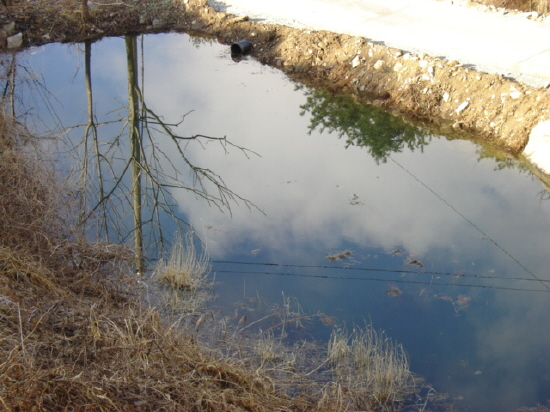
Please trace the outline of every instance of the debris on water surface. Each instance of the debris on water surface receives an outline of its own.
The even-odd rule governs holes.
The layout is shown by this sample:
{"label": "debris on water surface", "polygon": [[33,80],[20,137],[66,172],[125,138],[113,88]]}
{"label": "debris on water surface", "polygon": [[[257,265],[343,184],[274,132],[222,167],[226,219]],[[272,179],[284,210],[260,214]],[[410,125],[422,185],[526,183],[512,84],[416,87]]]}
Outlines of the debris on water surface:
{"label": "debris on water surface", "polygon": [[469,307],[469,303],[471,299],[471,298],[464,295],[460,295],[456,298],[455,305],[460,309],[465,309]]}
{"label": "debris on water surface", "polygon": [[255,249],[251,251],[250,254],[254,256],[258,255],[261,251],[261,249]]}
{"label": "debris on water surface", "polygon": [[355,194],[353,194],[353,195],[349,197],[349,201],[350,205],[364,205],[364,203],[359,200],[359,196]]}
{"label": "debris on water surface", "polygon": [[411,257],[405,261],[406,266],[407,265],[414,266],[421,268],[425,267],[423,266],[425,265],[418,260],[412,257]]}
{"label": "debris on water surface", "polygon": [[326,315],[327,314],[319,313],[320,317],[319,318],[323,325],[332,327],[336,326],[337,322],[336,318],[335,317]]}
{"label": "debris on water surface", "polygon": [[339,252],[326,256],[326,259],[330,261],[338,261],[348,259],[351,255],[352,257],[352,252],[348,250],[344,250],[346,251]]}
{"label": "debris on water surface", "polygon": [[395,249],[390,252],[391,255],[401,256],[404,255],[404,251],[403,251],[400,249]]}
{"label": "debris on water surface", "polygon": [[434,298],[441,300],[448,301],[452,304],[456,314],[459,315],[459,311],[467,309],[469,305],[471,298],[467,296],[463,295],[460,295],[456,297],[454,297],[443,295],[435,295]]}
{"label": "debris on water surface", "polygon": [[390,296],[391,297],[396,297],[402,294],[401,290],[395,285],[390,285],[386,291],[386,295]]}

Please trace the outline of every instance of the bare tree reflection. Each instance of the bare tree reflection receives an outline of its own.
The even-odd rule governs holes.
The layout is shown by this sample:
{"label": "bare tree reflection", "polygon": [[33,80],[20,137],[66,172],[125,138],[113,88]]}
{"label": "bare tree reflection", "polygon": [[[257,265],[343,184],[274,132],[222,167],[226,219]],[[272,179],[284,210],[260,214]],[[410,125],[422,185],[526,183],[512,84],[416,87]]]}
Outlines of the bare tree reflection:
{"label": "bare tree reflection", "polygon": [[[242,203],[250,208],[256,208],[253,204],[231,190],[220,176],[210,169],[194,164],[186,153],[186,146],[193,143],[201,145],[206,141],[217,141],[226,151],[232,146],[248,156],[252,152],[231,143],[226,138],[203,135],[181,136],[176,129],[185,121],[185,113],[178,122],[169,123],[148,107],[139,84],[139,65],[137,37],[125,36],[127,60],[128,82],[128,99],[127,114],[120,119],[122,127],[118,135],[100,142],[93,106],[91,74],[91,44],[85,44],[86,86],[88,101],[88,122],[85,128],[83,147],[84,151],[81,174],[81,186],[87,188],[87,201],[91,206],[82,209],[87,211],[79,223],[84,224],[93,216],[98,227],[98,232],[109,237],[112,232],[126,240],[132,233],[136,252],[136,266],[138,271],[142,270],[143,250],[153,248],[157,250],[163,249],[169,237],[163,231],[163,221],[168,217],[176,224],[175,230],[182,232],[191,228],[175,211],[176,203],[173,197],[174,190],[185,190],[206,201],[210,205],[230,212],[233,204]],[[94,202],[90,200],[90,187],[93,181],[93,191],[98,196]],[[146,226],[148,244],[144,245],[144,230]],[[127,211],[131,211],[132,223],[128,224]],[[96,175],[90,180],[90,167],[95,170]],[[88,159],[92,156],[95,160],[92,165]],[[127,142],[120,139],[127,135]]]}
{"label": "bare tree reflection", "polygon": [[2,90],[2,104],[5,110],[14,118],[19,119],[29,128],[31,132],[35,132],[41,128],[37,126],[43,121],[34,113],[34,108],[39,105],[44,105],[47,112],[55,125],[54,128],[61,130],[61,121],[57,115],[54,106],[56,99],[54,95],[47,87],[43,76],[33,71],[33,67],[28,67],[22,60],[21,55],[27,51],[22,52],[5,52],[0,54],[0,90]]}

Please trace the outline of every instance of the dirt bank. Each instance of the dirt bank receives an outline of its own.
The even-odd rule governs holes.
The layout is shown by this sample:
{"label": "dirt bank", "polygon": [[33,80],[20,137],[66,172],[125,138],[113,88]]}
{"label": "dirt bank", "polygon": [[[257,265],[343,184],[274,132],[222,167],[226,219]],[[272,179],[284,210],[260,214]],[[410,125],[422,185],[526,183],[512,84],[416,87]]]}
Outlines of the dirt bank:
{"label": "dirt bank", "polygon": [[462,66],[458,62],[442,60],[425,55],[415,55],[403,50],[392,49],[363,38],[320,31],[302,30],[251,22],[223,13],[216,12],[200,1],[200,28],[229,43],[244,37],[250,39],[255,43],[254,55],[262,62],[280,68],[292,77],[311,85],[330,89],[336,92],[352,94],[362,101],[371,101],[389,110],[398,112],[408,117],[439,125],[448,131],[463,131],[473,134],[517,154],[525,147],[530,130],[539,122],[549,118],[550,98],[549,90],[527,87],[500,75],[477,72]]}
{"label": "dirt bank", "polygon": [[14,32],[23,32],[24,46],[55,41],[78,41],[131,32],[136,33],[160,31],[193,31],[217,37],[221,42],[229,44],[243,38],[251,40],[254,45],[252,55],[263,63],[279,68],[293,78],[309,85],[329,89],[337,93],[351,94],[360,101],[371,102],[409,118],[424,122],[443,132],[470,134],[514,153],[520,153],[526,145],[531,129],[542,120],[550,119],[550,90],[526,86],[500,75],[477,72],[454,61],[441,60],[427,55],[416,55],[403,50],[392,49],[363,38],[322,31],[305,30],[254,22],[215,10],[204,0],[176,0],[151,7],[151,2],[137,2],[132,7],[119,3],[91,8],[89,21],[84,22],[78,4],[63,4],[65,16],[63,25],[54,24],[59,12],[55,3],[41,9],[31,5],[50,2],[24,3],[17,7],[26,7],[25,11],[19,13],[14,5],[10,15],[4,15],[0,21],[4,25],[15,19],[16,25]]}

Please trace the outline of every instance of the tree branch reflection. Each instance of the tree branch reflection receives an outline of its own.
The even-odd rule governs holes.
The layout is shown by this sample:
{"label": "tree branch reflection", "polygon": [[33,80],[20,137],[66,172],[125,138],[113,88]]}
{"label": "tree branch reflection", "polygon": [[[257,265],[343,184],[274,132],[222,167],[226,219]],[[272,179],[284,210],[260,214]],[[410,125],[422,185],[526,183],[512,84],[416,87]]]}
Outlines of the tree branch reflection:
{"label": "tree branch reflection", "polygon": [[[206,142],[215,141],[228,153],[229,148],[236,148],[247,157],[255,153],[232,143],[225,136],[217,137],[200,134],[184,136],[177,131],[189,113],[184,114],[179,121],[171,123],[148,107],[139,83],[139,64],[143,69],[144,61],[138,58],[137,36],[125,36],[127,61],[128,97],[127,107],[122,109],[123,116],[116,120],[121,125],[118,133],[110,137],[98,132],[99,126],[112,125],[112,121],[98,122],[96,118],[92,89],[91,53],[92,43],[85,43],[85,76],[88,120],[84,128],[79,183],[81,213],[79,222],[83,227],[92,222],[98,236],[126,241],[132,236],[136,254],[136,268],[139,273],[143,271],[144,249],[157,253],[165,248],[173,232],[190,231],[191,227],[175,210],[179,206],[173,196],[174,190],[184,190],[206,201],[208,205],[230,213],[233,205],[242,203],[250,209],[258,209],[255,205],[229,188],[221,176],[209,168],[195,164],[186,153],[190,144],[197,144],[204,149]],[[168,233],[163,232],[167,218],[172,219],[174,230]],[[147,245],[144,240],[146,231]]]}
{"label": "tree branch reflection", "polygon": [[373,158],[378,162],[386,162],[389,155],[393,153],[400,152],[407,148],[412,151],[416,149],[422,150],[429,142],[431,137],[427,132],[408,124],[403,120],[374,106],[365,104],[358,104],[349,97],[333,95],[323,90],[307,89],[305,93],[307,100],[305,104],[300,106],[302,110],[301,115],[309,112],[311,116],[309,128],[310,132],[316,129],[338,134],[339,138],[346,137],[346,146],[351,145],[365,147]]}

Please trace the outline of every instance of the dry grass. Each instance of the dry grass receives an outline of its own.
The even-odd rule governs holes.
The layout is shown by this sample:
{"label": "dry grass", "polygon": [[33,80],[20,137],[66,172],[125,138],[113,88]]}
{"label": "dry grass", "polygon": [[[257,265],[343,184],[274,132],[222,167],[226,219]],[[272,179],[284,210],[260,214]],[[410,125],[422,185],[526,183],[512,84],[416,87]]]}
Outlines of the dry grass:
{"label": "dry grass", "polygon": [[[379,410],[399,407],[410,382],[407,360],[402,348],[370,329],[363,333],[355,332],[351,337],[335,334],[328,359],[319,359],[318,346],[296,338],[310,319],[293,299],[283,296],[283,303],[255,325],[247,322],[246,315],[239,316],[238,330],[229,334],[222,331],[210,351],[196,344],[196,336],[166,321],[156,309],[140,306],[138,286],[131,274],[132,254],[121,246],[88,243],[71,229],[73,218],[71,200],[49,170],[12,136],[24,136],[24,131],[0,112],[0,410],[16,411],[76,410],[81,411],[338,411],[364,408]],[[171,307],[178,307],[207,286],[209,267],[206,257],[196,254],[192,239],[185,237],[174,245],[171,255],[159,264],[156,275],[170,287],[164,297]],[[61,34],[71,27],[79,28],[75,2],[66,5],[68,14],[56,13],[56,1],[28,2],[50,7],[40,16]],[[269,322],[259,336],[245,342],[229,339],[245,335],[263,322]],[[214,314],[194,314],[194,328],[216,321]],[[313,381],[317,373],[333,376],[333,381]],[[64,19],[62,26],[55,26],[56,19]],[[349,257],[351,252],[342,252],[341,259]],[[194,312],[199,304],[193,303],[190,311]],[[282,343],[290,335],[290,346]],[[32,22],[32,13],[24,18]],[[103,18],[102,28],[110,19]]]}
{"label": "dry grass", "polygon": [[335,383],[328,386],[331,391],[343,391],[340,398],[353,408],[383,410],[387,408],[393,410],[405,401],[406,396],[410,394],[414,384],[413,376],[409,369],[409,363],[408,358],[401,345],[395,343],[382,332],[378,332],[367,324],[364,329],[355,328],[351,335],[340,329],[334,330],[331,336],[328,349],[328,359],[335,377]]}
{"label": "dry grass", "polygon": [[258,356],[262,363],[274,363],[277,359],[281,357],[282,352],[280,341],[275,338],[273,331],[269,331],[265,333],[261,333],[258,339],[255,344],[255,352],[257,356]]}
{"label": "dry grass", "polygon": [[238,362],[206,356],[191,338],[175,328],[163,326],[157,310],[140,306],[133,278],[123,275],[131,272],[125,262],[131,262],[131,254],[123,248],[101,244],[90,244],[78,239],[70,229],[70,220],[62,219],[70,205],[50,171],[36,161],[29,151],[10,138],[23,132],[0,112],[0,411],[51,411],[56,410],[93,411],[285,411],[306,410],[309,403],[283,395]]}
{"label": "dry grass", "polygon": [[198,253],[194,244],[195,238],[193,232],[188,232],[183,238],[178,232],[175,236],[170,253],[167,257],[159,259],[153,275],[160,283],[159,298],[164,309],[163,313],[176,318],[185,314],[196,313],[204,309],[205,305],[213,296],[211,288],[214,282],[209,277],[211,270],[208,255],[204,252]]}
{"label": "dry grass", "polygon": [[212,285],[208,278],[211,268],[208,256],[203,252],[199,254],[196,249],[194,242],[195,238],[193,232],[188,232],[183,238],[180,234],[176,234],[172,247],[170,255],[166,258],[161,258],[158,263],[155,272],[157,279],[175,289],[181,290],[182,289],[195,291]]}
{"label": "dry grass", "polygon": [[[10,136],[23,136],[25,131],[0,112],[0,410],[13,411],[308,411],[340,411],[349,409],[351,393],[356,406],[359,392],[355,383],[351,384],[358,375],[346,376],[338,371],[338,381],[330,383],[312,380],[316,373],[321,375],[330,361],[321,359],[318,346],[302,340],[300,333],[312,317],[304,313],[296,300],[283,295],[283,303],[273,309],[269,315],[248,324],[244,315],[234,331],[229,334],[227,325],[218,334],[210,349],[197,345],[197,329],[220,323],[213,312],[190,315],[192,329],[180,328],[186,321],[168,324],[155,308],[141,306],[139,296],[140,290],[131,269],[133,255],[121,246],[86,243],[71,228],[72,217],[71,197],[64,193],[52,172],[35,158],[31,146],[25,147]],[[194,267],[203,283],[208,270],[204,258],[188,259],[183,257],[196,252],[184,239],[172,252],[175,266]],[[363,386],[361,395],[386,407],[393,399],[382,400],[379,394],[368,395]],[[268,327],[256,339],[252,329],[264,324]],[[200,284],[192,282],[185,287],[197,290]],[[397,384],[394,380],[391,389],[396,392]]]}

